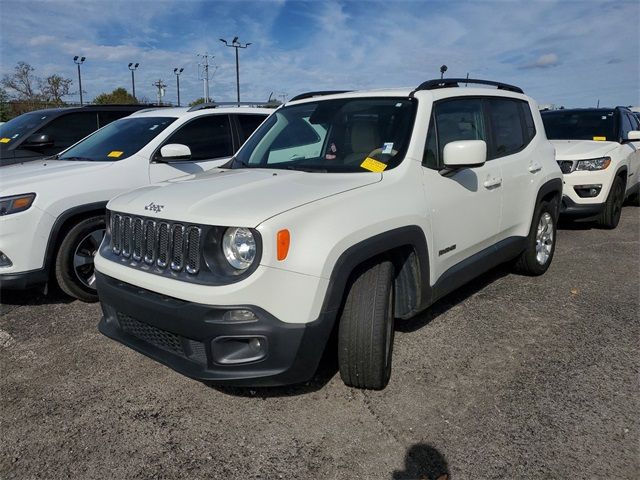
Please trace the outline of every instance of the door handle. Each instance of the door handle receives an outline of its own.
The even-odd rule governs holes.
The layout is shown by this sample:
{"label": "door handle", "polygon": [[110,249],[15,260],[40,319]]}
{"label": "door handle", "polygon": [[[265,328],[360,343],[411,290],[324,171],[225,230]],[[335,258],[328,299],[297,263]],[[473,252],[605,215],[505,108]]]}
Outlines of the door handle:
{"label": "door handle", "polygon": [[532,173],[536,173],[542,169],[542,168],[541,164],[537,163],[532,163],[528,168],[529,172]]}
{"label": "door handle", "polygon": [[502,183],[502,178],[497,177],[497,178],[490,179],[486,180],[483,184],[485,188],[492,188],[500,186]]}

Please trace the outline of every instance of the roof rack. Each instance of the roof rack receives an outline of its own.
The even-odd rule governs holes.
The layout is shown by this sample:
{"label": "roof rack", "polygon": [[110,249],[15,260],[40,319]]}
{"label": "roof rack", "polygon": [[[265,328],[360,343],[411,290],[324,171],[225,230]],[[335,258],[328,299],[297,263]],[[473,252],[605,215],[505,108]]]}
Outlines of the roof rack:
{"label": "roof rack", "polygon": [[293,101],[328,95],[346,93],[351,91],[349,90],[334,90],[332,91],[316,91],[306,92],[295,96],[288,101]]}
{"label": "roof rack", "polygon": [[152,104],[144,104],[136,103],[122,104],[112,103],[110,104],[86,104],[82,105],[82,108],[93,108],[116,107],[138,107],[142,108],[149,107],[161,107],[164,105]]}
{"label": "roof rack", "polygon": [[203,109],[215,108],[223,106],[257,106],[264,105],[266,102],[206,102],[208,103],[203,103],[195,105],[188,109],[188,113],[189,112],[197,111]]}
{"label": "roof rack", "polygon": [[466,78],[448,78],[446,79],[437,79],[425,81],[417,87],[414,91],[439,89],[440,88],[460,87],[462,83],[466,84],[470,83],[475,84],[496,86],[497,89],[510,91],[512,92],[524,94],[523,90],[519,87],[495,81]]}

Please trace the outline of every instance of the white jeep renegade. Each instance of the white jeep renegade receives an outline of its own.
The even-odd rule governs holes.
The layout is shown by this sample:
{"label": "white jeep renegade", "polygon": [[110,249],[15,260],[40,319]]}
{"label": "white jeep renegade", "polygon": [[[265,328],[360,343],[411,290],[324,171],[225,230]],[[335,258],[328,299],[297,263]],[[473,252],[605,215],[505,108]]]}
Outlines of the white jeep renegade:
{"label": "white jeep renegade", "polygon": [[565,109],[542,112],[542,116],[547,135],[556,149],[556,158],[564,175],[564,186],[561,212],[562,216],[577,218],[596,217],[602,227],[612,229],[618,225],[624,200],[628,197],[637,205],[640,186],[640,126],[638,120],[628,108],[623,107],[615,108],[583,109]]}
{"label": "white jeep renegade", "polygon": [[207,104],[189,108],[158,108],[144,110],[109,124],[54,157],[48,159],[3,167],[0,176],[0,289],[21,289],[55,280],[65,293],[85,301],[97,301],[93,259],[104,234],[104,214],[107,201],[115,195],[143,185],[210,169],[226,163],[249,135],[274,110],[249,108],[217,108],[217,104]]}
{"label": "white jeep renegade", "polygon": [[240,385],[276,385],[306,381],[312,377],[335,325],[337,331],[340,374],[346,385],[382,389],[390,378],[395,318],[412,318],[444,295],[497,264],[513,260],[520,271],[536,276],[545,272],[553,258],[556,235],[556,220],[562,192],[562,177],[535,103],[518,88],[497,82],[471,81],[498,88],[459,88],[460,79],[429,81],[414,89],[304,94],[293,99],[262,124],[227,165],[193,177],[144,187],[109,201],[107,233],[96,258],[97,286],[104,314],[99,326],[100,332],[189,376],[207,382]]}

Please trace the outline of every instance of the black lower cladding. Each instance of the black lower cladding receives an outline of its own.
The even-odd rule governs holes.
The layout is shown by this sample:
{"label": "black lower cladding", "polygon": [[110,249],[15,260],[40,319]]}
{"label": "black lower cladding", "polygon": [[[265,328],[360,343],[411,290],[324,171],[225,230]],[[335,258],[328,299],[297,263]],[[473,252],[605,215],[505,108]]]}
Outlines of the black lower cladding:
{"label": "black lower cladding", "polygon": [[48,269],[40,269],[26,272],[11,274],[0,274],[0,290],[19,290],[47,283],[48,277]]}
{"label": "black lower cladding", "polygon": [[566,196],[563,196],[561,206],[560,213],[565,216],[582,217],[589,217],[599,215],[604,209],[606,203],[600,203],[578,204]]}
{"label": "black lower cladding", "polygon": [[[148,356],[191,378],[214,383],[239,386],[277,386],[303,382],[312,378],[316,371],[332,329],[335,312],[323,313],[319,319],[307,324],[291,324],[280,321],[259,307],[244,305],[229,307],[214,306],[184,301],[136,287],[96,272],[97,286],[103,310],[103,315],[98,328],[103,334]],[[258,338],[264,354],[257,359],[243,363],[219,363],[215,349],[219,341]],[[251,322],[223,321],[225,312],[236,309],[251,310],[259,320]]]}

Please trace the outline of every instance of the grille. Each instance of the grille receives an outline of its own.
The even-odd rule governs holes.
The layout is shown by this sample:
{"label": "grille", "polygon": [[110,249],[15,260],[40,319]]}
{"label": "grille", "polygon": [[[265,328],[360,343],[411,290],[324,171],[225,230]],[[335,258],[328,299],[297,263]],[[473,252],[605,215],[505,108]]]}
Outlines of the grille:
{"label": "grille", "polygon": [[163,222],[117,213],[111,216],[111,233],[110,246],[114,255],[126,258],[131,258],[136,262],[148,265],[155,265],[161,269],[169,268],[176,272],[185,271],[189,274],[194,275],[200,271],[201,261],[201,243],[202,229],[196,226],[186,226],[176,223]]}
{"label": "grille", "polygon": [[139,339],[156,347],[202,364],[206,364],[206,350],[204,344],[161,329],[138,320],[128,315],[121,312],[117,312],[117,318],[121,328],[129,334]]}
{"label": "grille", "polygon": [[571,173],[573,171],[574,163],[573,161],[558,161],[558,164],[563,174]]}

